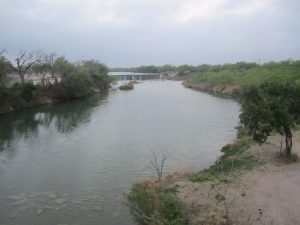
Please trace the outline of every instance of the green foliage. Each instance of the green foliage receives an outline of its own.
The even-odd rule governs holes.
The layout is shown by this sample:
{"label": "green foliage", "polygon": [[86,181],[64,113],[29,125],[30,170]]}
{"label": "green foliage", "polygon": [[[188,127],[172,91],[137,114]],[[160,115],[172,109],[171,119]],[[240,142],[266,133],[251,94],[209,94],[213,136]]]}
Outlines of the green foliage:
{"label": "green foliage", "polygon": [[37,90],[37,87],[30,82],[26,83],[22,85],[21,86],[21,95],[23,99],[24,97],[24,100],[29,101],[33,99],[34,99],[35,95],[35,91]]}
{"label": "green foliage", "polygon": [[127,196],[131,213],[139,224],[145,225],[150,224],[151,218],[154,214],[155,208],[155,196],[153,192],[150,189],[147,184],[143,183],[138,183],[134,184],[131,191]]}
{"label": "green foliage", "polygon": [[181,225],[188,224],[183,206],[179,201],[175,195],[170,193],[166,193],[168,194],[163,194],[160,201],[161,205],[160,204],[161,210],[161,214],[162,220],[164,225]]}
{"label": "green foliage", "polygon": [[212,181],[216,179],[226,183],[230,177],[234,177],[236,173],[245,170],[250,170],[260,163],[251,155],[245,154],[245,150],[249,148],[251,141],[248,139],[239,139],[233,144],[227,145],[222,148],[223,155],[220,158],[216,163],[207,169],[202,171],[197,174],[190,177],[189,179],[194,182],[199,182]]}
{"label": "green foliage", "polygon": [[70,98],[81,98],[87,96],[92,93],[91,87],[91,83],[89,78],[87,74],[80,72],[79,73],[75,73],[75,74],[67,78],[64,82],[66,89]]}
{"label": "green foliage", "polygon": [[131,192],[127,195],[128,205],[130,209],[131,213],[139,224],[144,225],[185,225],[189,224],[186,213],[182,204],[177,198],[175,194],[170,191],[158,191],[154,188],[149,186],[149,184],[145,183],[138,183],[133,185]]}
{"label": "green foliage", "polygon": [[288,61],[277,62],[279,63],[271,62],[260,65],[254,63],[250,63],[240,62],[235,64],[215,65],[203,65],[199,66],[197,70],[189,76],[187,82],[192,84],[197,83],[205,82],[214,85],[224,85],[228,84],[233,85],[244,86],[253,85],[257,86],[266,81],[273,80],[277,80],[277,82],[288,81],[300,82],[300,61],[294,61],[286,60]]}
{"label": "green foliage", "polygon": [[165,193],[173,193],[174,194],[178,192],[179,185],[175,185],[175,186],[166,187],[164,190]]}
{"label": "green foliage", "polygon": [[7,74],[12,71],[12,66],[10,62],[3,56],[0,55],[0,91],[1,93],[1,88],[3,88],[3,87],[6,83],[7,78]]}
{"label": "green foliage", "polygon": [[225,201],[226,200],[225,196],[219,193],[218,193],[215,195],[215,199],[219,202]]}
{"label": "green foliage", "polygon": [[[262,83],[258,86],[252,85],[244,89],[242,97],[242,112],[240,116],[241,123],[247,128],[249,129],[250,133],[254,140],[260,143],[264,143],[271,134],[272,131],[276,131],[285,136],[291,139],[292,135],[292,130],[300,120],[300,87],[297,83],[290,81],[279,81],[274,79]],[[286,141],[286,148],[288,155],[290,153],[292,145],[290,147]]]}
{"label": "green foliage", "polygon": [[72,74],[75,70],[75,66],[68,61],[68,60],[63,57],[58,57],[54,63],[53,68],[53,72],[60,75],[63,81],[71,76]]}
{"label": "green foliage", "polygon": [[261,65],[239,62],[241,63],[210,66],[205,66],[200,70],[189,76],[186,82],[187,85],[191,84],[204,83],[214,86],[221,86],[229,85],[235,87],[239,87],[238,91],[234,93],[241,100],[242,106],[242,112],[240,116],[241,122],[245,129],[238,134],[245,135],[245,131],[252,136],[253,139],[259,143],[264,143],[273,131],[279,132],[281,134],[286,136],[286,152],[289,157],[292,147],[292,131],[296,125],[300,123],[300,61],[285,60],[281,62],[271,62]]}
{"label": "green foliage", "polygon": [[21,84],[17,83],[10,87],[11,88],[4,87],[0,88],[0,103],[1,105],[0,110],[0,114],[3,113],[11,111],[13,109],[17,110],[19,109],[26,108],[38,105],[38,101],[37,97],[39,93],[39,92],[38,88],[31,83],[27,83]]}

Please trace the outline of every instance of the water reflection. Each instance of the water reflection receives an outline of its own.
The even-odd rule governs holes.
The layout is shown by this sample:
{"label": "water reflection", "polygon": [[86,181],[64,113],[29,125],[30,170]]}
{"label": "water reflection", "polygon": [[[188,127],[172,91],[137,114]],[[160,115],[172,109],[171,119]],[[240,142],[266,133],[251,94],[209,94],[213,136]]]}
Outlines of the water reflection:
{"label": "water reflection", "polygon": [[54,127],[58,132],[65,133],[69,133],[71,132],[80,125],[84,123],[88,123],[94,107],[100,104],[104,104],[108,95],[107,91],[101,95],[93,96],[87,99],[58,104],[54,107],[48,106],[8,114],[0,116],[0,152],[9,149],[14,149],[13,143],[22,138],[26,139],[34,137],[38,137],[39,129],[42,126],[46,128]]}
{"label": "water reflection", "polygon": [[165,81],[150,81],[139,84],[131,91],[126,92],[118,91],[99,97],[70,102],[9,114],[0,118],[0,188],[0,224],[13,225],[19,224],[26,225],[88,224],[93,225],[101,224],[110,225],[134,225],[126,207],[122,205],[122,199],[124,192],[128,191],[133,183],[150,175],[149,166],[149,156],[152,150],[159,151],[167,148],[172,156],[166,165],[166,173],[176,170],[197,169],[205,167],[217,158],[220,147],[235,136],[234,128],[238,119],[239,105],[229,100],[221,99],[184,88],[179,82]]}

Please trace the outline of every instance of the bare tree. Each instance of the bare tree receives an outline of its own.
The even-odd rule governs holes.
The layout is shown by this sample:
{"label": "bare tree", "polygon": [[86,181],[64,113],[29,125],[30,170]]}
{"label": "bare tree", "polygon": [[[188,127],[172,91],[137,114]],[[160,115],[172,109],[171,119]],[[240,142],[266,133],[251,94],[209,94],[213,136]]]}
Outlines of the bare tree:
{"label": "bare tree", "polygon": [[165,162],[169,156],[169,155],[167,151],[163,151],[161,157],[159,158],[157,154],[153,150],[151,153],[151,161],[150,161],[152,168],[157,176],[160,183],[163,176],[164,170],[164,168]]}
{"label": "bare tree", "polygon": [[16,59],[15,58],[16,65],[14,66],[13,67],[16,72],[17,72],[21,79],[21,83],[24,84],[25,80],[25,75],[30,68],[31,68],[33,64],[42,62],[43,57],[43,53],[41,52],[31,53],[33,52],[27,53],[26,51],[22,50],[20,50],[20,51]]}

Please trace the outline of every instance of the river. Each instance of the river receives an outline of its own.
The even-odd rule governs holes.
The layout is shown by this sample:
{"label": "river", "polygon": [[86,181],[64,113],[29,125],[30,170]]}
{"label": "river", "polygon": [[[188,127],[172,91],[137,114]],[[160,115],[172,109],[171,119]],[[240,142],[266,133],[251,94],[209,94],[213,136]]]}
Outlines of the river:
{"label": "river", "polygon": [[86,99],[11,113],[0,117],[0,225],[56,225],[61,224],[76,225],[129,225],[134,223],[124,202],[124,193],[128,192],[134,182],[153,176],[150,166],[150,157],[152,150],[158,154],[168,150],[169,156],[166,162],[166,173],[177,171],[195,171],[205,168],[215,161],[222,146],[235,138],[236,132],[234,128],[238,123],[239,104],[233,100],[216,97],[186,88],[176,81],[146,81],[135,86],[134,90],[128,91],[112,90],[101,96],[94,96]]}

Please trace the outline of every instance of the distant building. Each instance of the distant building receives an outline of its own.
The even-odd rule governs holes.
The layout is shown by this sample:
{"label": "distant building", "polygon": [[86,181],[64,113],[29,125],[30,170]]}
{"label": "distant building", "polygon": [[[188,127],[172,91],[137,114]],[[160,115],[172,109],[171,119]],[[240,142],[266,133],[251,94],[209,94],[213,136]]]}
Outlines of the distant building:
{"label": "distant building", "polygon": [[160,75],[162,75],[162,78],[166,79],[171,78],[173,78],[177,76],[178,74],[178,72],[176,71],[168,71],[164,72]]}
{"label": "distant building", "polygon": [[[42,84],[42,79],[44,79],[44,84],[53,84],[55,83],[55,79],[52,77],[50,73],[48,73],[44,75],[40,74],[35,74],[31,73],[25,75],[25,81],[30,81],[35,85]],[[9,86],[14,84],[15,83],[21,83],[21,80],[19,74],[15,73],[12,73],[7,76],[8,80],[8,84]],[[58,76],[57,81],[60,82],[61,80],[60,76],[59,78]]]}

